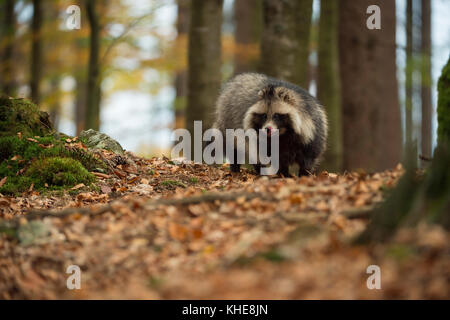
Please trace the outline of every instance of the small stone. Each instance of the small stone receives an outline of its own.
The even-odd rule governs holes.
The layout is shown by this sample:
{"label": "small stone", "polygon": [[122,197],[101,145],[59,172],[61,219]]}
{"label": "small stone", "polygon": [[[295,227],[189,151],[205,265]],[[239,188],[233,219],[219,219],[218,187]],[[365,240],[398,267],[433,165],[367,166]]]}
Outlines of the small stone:
{"label": "small stone", "polygon": [[92,129],[91,129],[80,132],[79,138],[83,140],[88,148],[95,149],[105,149],[123,155],[124,151],[120,144],[115,140],[105,134]]}

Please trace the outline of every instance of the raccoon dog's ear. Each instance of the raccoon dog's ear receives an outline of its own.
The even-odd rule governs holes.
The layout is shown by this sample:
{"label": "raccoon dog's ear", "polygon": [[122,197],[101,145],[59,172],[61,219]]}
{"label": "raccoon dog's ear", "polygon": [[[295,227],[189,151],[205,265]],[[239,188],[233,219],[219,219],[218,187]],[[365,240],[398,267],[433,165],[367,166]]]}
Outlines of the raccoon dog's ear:
{"label": "raccoon dog's ear", "polygon": [[270,85],[265,88],[259,91],[258,94],[259,98],[262,99],[270,99],[274,97],[275,93],[275,91],[274,86]]}
{"label": "raccoon dog's ear", "polygon": [[276,92],[276,96],[281,100],[292,105],[294,105],[296,100],[294,95],[289,89],[283,88],[277,88]]}

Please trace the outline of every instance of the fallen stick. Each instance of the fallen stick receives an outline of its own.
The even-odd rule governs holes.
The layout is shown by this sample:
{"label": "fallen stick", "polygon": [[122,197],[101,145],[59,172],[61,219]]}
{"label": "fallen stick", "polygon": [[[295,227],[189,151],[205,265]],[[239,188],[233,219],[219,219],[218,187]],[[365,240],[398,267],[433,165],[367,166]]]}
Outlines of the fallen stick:
{"label": "fallen stick", "polygon": [[[144,208],[149,209],[161,205],[183,205],[196,204],[204,202],[225,201],[231,201],[243,197],[247,200],[250,200],[256,198],[262,198],[270,200],[274,200],[272,197],[262,193],[249,193],[231,192],[229,193],[213,193],[197,196],[193,196],[185,198],[171,199],[165,199],[149,200],[144,204]],[[114,205],[115,201],[108,204],[102,205],[97,208],[83,207],[85,208],[75,207],[68,208],[59,211],[51,210],[34,210],[28,211],[25,215],[15,218],[17,219],[24,218],[29,219],[33,219],[45,217],[65,217],[76,213],[90,215],[99,215],[108,212],[115,212]]]}

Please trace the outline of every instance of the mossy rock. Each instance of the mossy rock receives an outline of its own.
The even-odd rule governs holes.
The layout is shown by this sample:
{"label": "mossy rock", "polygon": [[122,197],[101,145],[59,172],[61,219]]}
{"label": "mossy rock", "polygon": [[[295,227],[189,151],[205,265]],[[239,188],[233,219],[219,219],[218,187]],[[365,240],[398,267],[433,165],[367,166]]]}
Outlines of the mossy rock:
{"label": "mossy rock", "polygon": [[20,132],[25,136],[31,137],[34,136],[42,136],[47,135],[54,131],[53,127],[46,112],[41,112],[36,105],[25,99],[15,99],[4,95],[0,95],[0,137],[7,136],[13,136]]}
{"label": "mossy rock", "polygon": [[88,148],[95,149],[104,149],[109,150],[115,153],[123,155],[124,151],[120,144],[115,140],[105,134],[92,129],[81,131],[79,137]]}
{"label": "mossy rock", "polygon": [[48,158],[40,159],[32,163],[25,176],[30,178],[34,181],[36,186],[42,188],[47,184],[50,187],[71,187],[77,184],[83,183],[83,184],[87,185],[96,180],[95,177],[90,173],[86,169],[79,161],[71,158],[52,157]]}

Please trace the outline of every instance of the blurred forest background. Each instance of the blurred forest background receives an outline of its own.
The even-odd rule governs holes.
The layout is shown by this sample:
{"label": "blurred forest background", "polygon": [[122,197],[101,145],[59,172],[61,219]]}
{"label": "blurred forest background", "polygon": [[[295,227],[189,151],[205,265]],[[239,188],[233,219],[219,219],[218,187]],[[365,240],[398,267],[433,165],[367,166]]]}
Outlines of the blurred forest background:
{"label": "blurred forest background", "polygon": [[[145,156],[169,154],[171,133],[174,128],[186,127],[190,130],[195,119],[208,124],[221,83],[234,74],[246,71],[256,71],[287,80],[306,88],[326,106],[330,121],[329,147],[323,167],[330,171],[361,168],[379,170],[395,166],[401,159],[406,142],[418,141],[418,158],[430,159],[436,142],[436,122],[437,81],[450,53],[450,2],[446,0],[352,0],[207,0],[169,0],[165,1],[97,0],[76,1],[56,0],[0,0],[0,91],[9,95],[29,98],[47,111],[58,130],[73,135],[87,128],[99,129],[121,142],[124,148]],[[369,30],[366,26],[368,7],[374,3],[381,8],[381,30]],[[75,4],[81,8],[81,29],[70,30],[66,22],[77,14],[66,10]]]}

